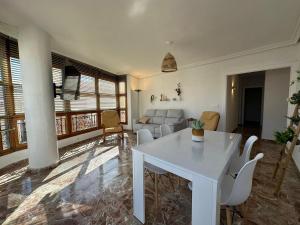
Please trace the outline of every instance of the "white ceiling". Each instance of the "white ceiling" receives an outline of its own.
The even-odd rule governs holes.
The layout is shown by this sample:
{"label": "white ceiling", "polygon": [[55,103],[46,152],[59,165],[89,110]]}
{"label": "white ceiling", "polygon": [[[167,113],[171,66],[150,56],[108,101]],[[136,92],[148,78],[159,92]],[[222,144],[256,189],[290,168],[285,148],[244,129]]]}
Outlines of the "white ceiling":
{"label": "white ceiling", "polygon": [[[179,68],[185,65],[204,61],[266,46],[289,43],[295,41],[297,29],[299,24],[300,0],[252,0],[248,1],[232,0],[84,0],[0,0],[0,21],[19,27],[25,21],[31,21],[50,33],[53,39],[53,47],[55,51],[110,71],[121,74],[128,73],[139,77],[148,76],[159,72],[162,58],[168,50],[176,57]],[[173,46],[169,47],[165,44],[166,39],[176,42]]]}

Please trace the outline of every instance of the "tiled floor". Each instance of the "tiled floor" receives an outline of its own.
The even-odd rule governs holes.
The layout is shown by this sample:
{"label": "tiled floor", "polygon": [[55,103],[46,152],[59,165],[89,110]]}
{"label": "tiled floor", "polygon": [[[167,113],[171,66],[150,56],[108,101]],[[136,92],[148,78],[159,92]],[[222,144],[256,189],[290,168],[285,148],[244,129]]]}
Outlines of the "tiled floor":
{"label": "tiled floor", "polygon": [[[131,225],[140,224],[132,215],[132,167],[130,146],[135,144],[135,135],[128,133],[124,143],[114,140],[107,141],[105,145],[98,138],[60,150],[61,162],[57,168],[37,174],[26,173],[26,161],[11,167],[0,171],[0,223],[7,224],[98,224],[126,224]],[[275,160],[278,155],[279,147],[272,142],[260,141],[255,146],[255,152],[265,152],[265,158],[259,163],[256,171],[251,195],[246,205],[246,217],[242,220],[237,217],[236,224],[257,225],[293,225],[300,224],[300,176],[293,164],[289,167],[283,187],[283,191],[278,199],[272,196],[272,192],[275,184],[271,177]],[[186,181],[174,192],[166,179],[160,183],[161,205],[159,210],[154,210],[153,197],[149,192],[146,196],[146,223],[158,225],[165,224],[175,225],[177,224],[186,225],[190,224],[191,204],[191,193],[186,186]],[[152,183],[148,176],[146,183],[146,187],[151,187]]]}

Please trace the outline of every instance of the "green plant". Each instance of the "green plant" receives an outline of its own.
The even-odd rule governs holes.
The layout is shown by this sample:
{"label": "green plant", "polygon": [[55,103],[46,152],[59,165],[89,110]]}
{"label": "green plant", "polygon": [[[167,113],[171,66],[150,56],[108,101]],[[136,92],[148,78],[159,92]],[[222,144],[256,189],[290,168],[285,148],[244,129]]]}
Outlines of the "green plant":
{"label": "green plant", "polygon": [[293,94],[292,97],[289,98],[289,102],[292,104],[300,104],[300,91],[298,91],[298,92]]}
{"label": "green plant", "polygon": [[287,142],[292,141],[292,140],[294,136],[294,132],[291,128],[287,128],[287,130],[280,132],[278,131],[274,133],[275,139],[277,143],[282,144],[287,144]]}
{"label": "green plant", "polygon": [[293,124],[298,125],[300,121],[300,119],[299,115],[295,115],[297,116],[289,117],[287,115],[287,118],[291,120]]}
{"label": "green plant", "polygon": [[192,123],[192,128],[198,130],[203,129],[204,125],[204,121],[203,123],[201,120],[194,120]]}

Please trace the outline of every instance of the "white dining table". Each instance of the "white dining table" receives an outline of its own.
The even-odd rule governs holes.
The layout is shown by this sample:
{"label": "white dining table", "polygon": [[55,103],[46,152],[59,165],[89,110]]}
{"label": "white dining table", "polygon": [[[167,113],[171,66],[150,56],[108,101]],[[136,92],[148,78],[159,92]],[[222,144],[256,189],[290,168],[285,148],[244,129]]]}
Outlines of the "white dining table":
{"label": "white dining table", "polygon": [[138,146],[132,147],[133,167],[133,214],[140,222],[145,223],[145,206],[144,183],[144,162],[147,162],[183,178],[192,181],[192,225],[218,225],[220,218],[220,184],[229,167],[232,158],[239,149],[241,138],[241,134],[212,131],[205,131],[203,142],[192,142],[192,131],[190,127],[155,140],[152,142]]}

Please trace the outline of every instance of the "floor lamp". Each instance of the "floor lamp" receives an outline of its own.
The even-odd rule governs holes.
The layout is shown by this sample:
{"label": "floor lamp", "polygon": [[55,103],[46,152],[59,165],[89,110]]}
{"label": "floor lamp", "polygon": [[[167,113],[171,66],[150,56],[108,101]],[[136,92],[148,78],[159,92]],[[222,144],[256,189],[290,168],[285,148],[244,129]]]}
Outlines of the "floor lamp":
{"label": "floor lamp", "polygon": [[[137,110],[138,118],[140,116],[139,113],[139,105],[140,99],[139,101],[140,92],[143,90],[139,89],[136,89],[133,91],[137,92],[137,99],[138,97],[137,104]],[[133,127],[133,124],[132,125]]]}

